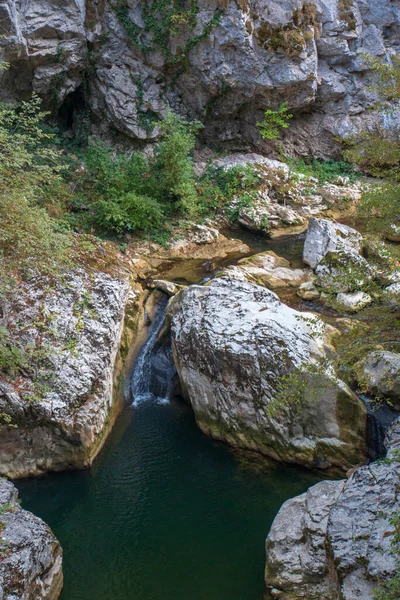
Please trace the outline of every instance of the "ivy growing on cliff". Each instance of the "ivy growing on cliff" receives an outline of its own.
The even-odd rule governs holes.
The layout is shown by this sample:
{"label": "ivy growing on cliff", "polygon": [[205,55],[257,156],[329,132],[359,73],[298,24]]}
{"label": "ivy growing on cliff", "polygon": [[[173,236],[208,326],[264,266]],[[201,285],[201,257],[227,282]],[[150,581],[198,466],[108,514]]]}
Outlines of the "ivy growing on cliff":
{"label": "ivy growing on cliff", "polygon": [[[115,12],[132,44],[144,53],[157,50],[162,52],[167,62],[172,64],[181,63],[193,47],[208,36],[211,31],[219,22],[224,10],[219,9],[199,34],[191,36],[197,24],[197,16],[199,9],[197,0],[151,0],[142,3],[142,13],[144,29],[132,21],[126,0],[119,0],[114,7]],[[183,48],[178,48],[176,52],[172,52],[172,41],[180,35],[187,40]]]}

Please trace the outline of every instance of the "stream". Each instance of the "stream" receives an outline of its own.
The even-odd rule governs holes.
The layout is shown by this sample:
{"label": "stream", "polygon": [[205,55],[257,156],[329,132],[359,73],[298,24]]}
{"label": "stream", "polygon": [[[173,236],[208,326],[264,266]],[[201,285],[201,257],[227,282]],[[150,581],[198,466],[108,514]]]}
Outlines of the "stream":
{"label": "stream", "polygon": [[60,600],[263,600],[264,542],[273,520],[284,501],[303,492],[325,476],[296,467],[274,466],[237,454],[226,445],[206,437],[196,426],[191,408],[176,394],[175,373],[168,336],[158,339],[164,323],[166,299],[161,301],[148,331],[147,339],[137,357],[130,380],[130,401],[117,422],[102,451],[90,470],[50,474],[42,478],[16,481],[24,507],[44,519],[51,527],[63,546],[65,586]]}
{"label": "stream", "polygon": [[263,595],[264,541],[274,517],[285,500],[303,492],[323,477],[295,467],[260,467],[259,462],[245,461],[234,454],[227,445],[208,438],[196,427],[191,409],[182,399],[172,394],[174,370],[168,338],[160,344],[158,334],[163,325],[165,302],[161,302],[148,332],[148,337],[137,358],[131,381],[131,405],[125,409],[100,455],[90,470],[51,474],[42,478],[16,481],[25,508],[31,510],[50,525],[63,546],[65,584],[61,600],[219,600],[261,600]]}

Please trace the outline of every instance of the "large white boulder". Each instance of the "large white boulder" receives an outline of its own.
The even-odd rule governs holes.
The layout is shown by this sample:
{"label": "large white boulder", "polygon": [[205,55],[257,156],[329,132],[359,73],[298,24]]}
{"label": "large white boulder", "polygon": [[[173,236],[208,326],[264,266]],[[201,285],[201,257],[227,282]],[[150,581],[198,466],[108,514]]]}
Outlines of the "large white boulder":
{"label": "large white boulder", "polygon": [[[317,316],[300,313],[281,303],[277,295],[263,287],[232,279],[221,278],[213,281],[209,287],[191,286],[171,299],[168,311],[172,322],[172,342],[175,361],[183,387],[194,410],[197,421],[202,430],[216,438],[225,440],[233,445],[254,450],[278,460],[326,468],[334,466],[344,470],[363,461],[366,419],[364,406],[342,381],[338,380],[330,369],[310,375],[307,366],[325,359],[333,352],[324,325]],[[306,384],[303,402],[299,408],[283,404],[271,414],[268,406],[273,406],[282,382],[290,373],[303,373]]]}

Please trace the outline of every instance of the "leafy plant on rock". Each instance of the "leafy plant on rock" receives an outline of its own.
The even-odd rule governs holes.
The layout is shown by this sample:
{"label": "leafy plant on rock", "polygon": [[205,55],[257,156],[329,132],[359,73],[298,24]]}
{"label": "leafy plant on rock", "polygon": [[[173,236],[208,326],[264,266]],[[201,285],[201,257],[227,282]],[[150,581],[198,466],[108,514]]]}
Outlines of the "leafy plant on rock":
{"label": "leafy plant on rock", "polygon": [[277,110],[268,109],[264,114],[264,120],[256,124],[259,129],[263,139],[274,140],[279,138],[282,129],[287,129],[289,126],[289,122],[293,115],[288,112],[288,103],[284,101]]}

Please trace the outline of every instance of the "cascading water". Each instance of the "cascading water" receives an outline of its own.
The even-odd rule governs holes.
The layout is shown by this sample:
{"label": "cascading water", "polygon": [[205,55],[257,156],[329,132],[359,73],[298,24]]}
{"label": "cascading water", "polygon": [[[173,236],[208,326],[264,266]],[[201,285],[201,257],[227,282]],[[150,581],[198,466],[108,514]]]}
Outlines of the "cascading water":
{"label": "cascading water", "polygon": [[164,402],[169,402],[173,388],[173,381],[176,374],[176,370],[173,362],[172,351],[169,338],[165,338],[160,341],[159,337],[165,323],[165,310],[168,299],[164,297],[158,305],[154,319],[149,327],[147,339],[140,351],[131,378],[131,386],[132,404],[136,406],[145,400],[154,399]]}

